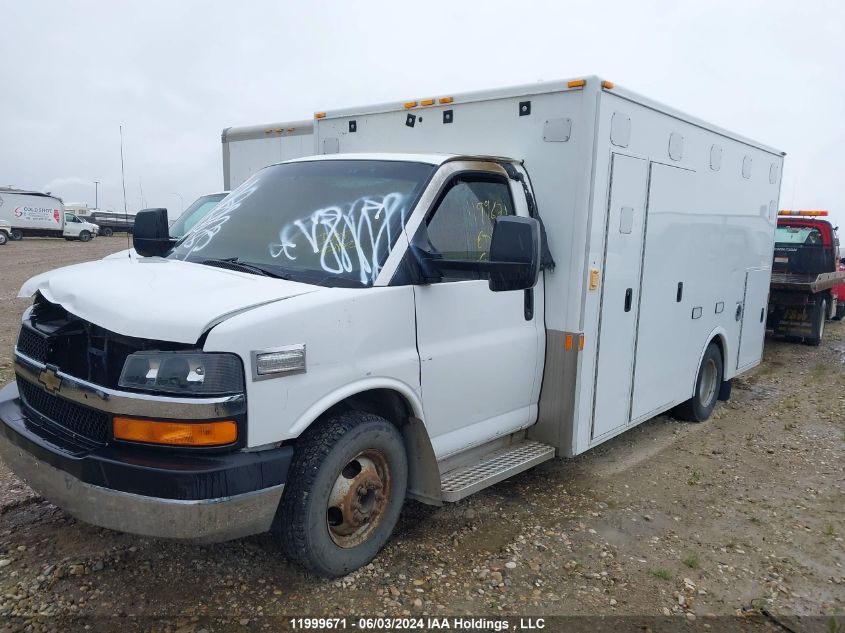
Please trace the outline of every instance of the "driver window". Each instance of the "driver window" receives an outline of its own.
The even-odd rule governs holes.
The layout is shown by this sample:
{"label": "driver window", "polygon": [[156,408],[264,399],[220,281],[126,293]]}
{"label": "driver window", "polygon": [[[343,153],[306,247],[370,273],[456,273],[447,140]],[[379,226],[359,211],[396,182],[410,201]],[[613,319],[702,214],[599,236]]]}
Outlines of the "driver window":
{"label": "driver window", "polygon": [[66,213],[65,216],[65,221],[68,222],[77,222],[77,219],[72,214]]}
{"label": "driver window", "polygon": [[442,199],[428,222],[427,230],[430,250],[445,259],[472,261],[483,261],[488,259],[495,218],[505,215],[514,215],[514,208],[508,184],[503,178],[478,176],[464,176],[453,184]]}

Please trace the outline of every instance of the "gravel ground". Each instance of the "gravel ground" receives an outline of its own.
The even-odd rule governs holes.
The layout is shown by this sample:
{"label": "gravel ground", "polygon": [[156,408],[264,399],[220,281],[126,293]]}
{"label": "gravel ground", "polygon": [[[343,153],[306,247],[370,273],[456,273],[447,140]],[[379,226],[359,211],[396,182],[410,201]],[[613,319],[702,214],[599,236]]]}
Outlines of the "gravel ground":
{"label": "gravel ground", "polygon": [[[338,581],[310,577],[284,559],[270,534],[204,547],[134,537],[79,523],[36,495],[0,465],[0,616],[17,616],[7,620],[8,629],[63,630],[72,625],[113,628],[110,616],[122,617],[121,627],[168,617],[161,630],[196,631],[275,627],[287,615],[564,615],[675,616],[691,625],[706,623],[716,616],[764,612],[779,620],[792,615],[825,616],[845,614],[845,473],[845,325],[832,322],[818,348],[767,340],[764,364],[735,381],[732,401],[720,405],[711,421],[696,425],[659,417],[573,460],[555,460],[457,503],[438,509],[407,502],[395,537],[373,564]],[[0,335],[0,382],[11,379],[11,351],[20,314],[28,302],[13,298],[21,282],[34,273],[126,248],[125,238],[112,237],[85,244],[51,240],[29,240],[0,247],[4,275]],[[228,620],[211,627],[206,620],[222,616]]]}

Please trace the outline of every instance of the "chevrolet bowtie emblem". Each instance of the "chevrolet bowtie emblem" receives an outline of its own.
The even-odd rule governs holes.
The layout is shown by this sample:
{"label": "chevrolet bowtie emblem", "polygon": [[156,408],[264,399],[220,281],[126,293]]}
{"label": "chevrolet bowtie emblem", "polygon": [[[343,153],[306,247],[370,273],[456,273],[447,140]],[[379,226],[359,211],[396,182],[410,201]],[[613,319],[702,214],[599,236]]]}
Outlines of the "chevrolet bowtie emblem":
{"label": "chevrolet bowtie emblem", "polygon": [[38,381],[50,392],[54,393],[58,391],[62,383],[62,378],[58,376],[53,369],[47,368],[39,374]]}

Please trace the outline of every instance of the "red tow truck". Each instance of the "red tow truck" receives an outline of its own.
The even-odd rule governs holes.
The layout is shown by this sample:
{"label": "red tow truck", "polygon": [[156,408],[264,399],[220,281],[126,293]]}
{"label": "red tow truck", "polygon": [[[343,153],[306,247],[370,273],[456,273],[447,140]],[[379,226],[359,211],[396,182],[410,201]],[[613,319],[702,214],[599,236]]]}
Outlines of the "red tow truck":
{"label": "red tow truck", "polygon": [[799,340],[812,345],[819,345],[823,337],[825,322],[830,319],[841,319],[845,313],[845,265],[840,257],[837,229],[826,218],[828,211],[797,211],[781,210],[778,215],[768,310],[767,327],[775,335]]}

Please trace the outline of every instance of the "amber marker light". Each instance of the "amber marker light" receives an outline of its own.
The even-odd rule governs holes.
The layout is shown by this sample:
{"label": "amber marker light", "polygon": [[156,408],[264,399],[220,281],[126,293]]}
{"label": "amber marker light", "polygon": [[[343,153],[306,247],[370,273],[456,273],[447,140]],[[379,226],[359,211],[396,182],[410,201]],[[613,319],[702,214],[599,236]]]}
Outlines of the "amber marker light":
{"label": "amber marker light", "polygon": [[585,86],[586,84],[586,80],[582,79],[578,79],[576,80],[572,80],[567,83],[567,87],[571,89],[574,88],[580,88]]}
{"label": "amber marker light", "polygon": [[193,447],[204,447],[230,445],[237,440],[237,425],[233,420],[191,423],[140,419],[118,416],[113,419],[113,434],[115,439],[151,444]]}

